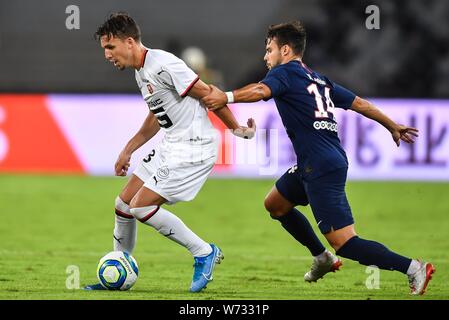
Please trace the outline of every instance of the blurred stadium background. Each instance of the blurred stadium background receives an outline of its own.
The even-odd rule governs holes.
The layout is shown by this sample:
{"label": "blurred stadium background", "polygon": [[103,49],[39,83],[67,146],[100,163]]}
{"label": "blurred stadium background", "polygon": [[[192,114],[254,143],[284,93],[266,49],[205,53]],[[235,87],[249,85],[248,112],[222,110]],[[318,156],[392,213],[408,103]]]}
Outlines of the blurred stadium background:
{"label": "blurred stadium background", "polygon": [[[125,11],[131,14],[140,26],[145,46],[168,50],[182,58],[207,82],[229,89],[262,80],[266,72],[263,58],[267,25],[299,19],[305,24],[308,34],[305,62],[312,68],[364,97],[369,98],[396,120],[420,128],[420,137],[415,145],[396,148],[384,128],[350,112],[339,112],[339,133],[350,160],[348,193],[360,233],[367,238],[375,238],[406,254],[434,261],[438,271],[427,298],[448,299],[449,295],[443,284],[449,280],[448,263],[449,202],[445,196],[449,191],[449,41],[449,2],[444,0],[391,1],[333,0],[160,1],[119,1],[115,0],[41,1],[0,1],[0,219],[0,255],[0,299],[138,298],[155,299],[335,299],[403,299],[408,298],[406,280],[399,275],[383,271],[380,290],[368,290],[365,269],[348,261],[346,268],[354,272],[342,273],[312,288],[301,281],[303,272],[309,266],[310,258],[263,210],[263,198],[277,177],[296,160],[287,139],[272,101],[244,106],[236,104],[230,106],[241,123],[251,116],[258,122],[259,134],[255,140],[242,142],[228,137],[217,119],[210,117],[222,134],[221,155],[213,174],[214,179],[209,180],[197,199],[191,203],[177,205],[173,210],[198,233],[221,244],[228,255],[214,284],[205,295],[193,297],[184,292],[190,279],[189,258],[183,250],[140,226],[140,238],[135,255],[144,271],[134,291],[126,295],[113,293],[89,294],[66,289],[67,265],[80,266],[82,283],[94,281],[96,261],[110,249],[113,223],[113,200],[126,180],[113,177],[113,165],[121,148],[139,127],[148,109],[140,96],[131,70],[119,72],[105,61],[102,50],[92,35],[111,12]],[[377,5],[380,10],[380,30],[368,30],[365,25],[368,5]],[[80,11],[80,28],[68,30],[66,7],[76,4]],[[133,166],[158,141],[158,137],[133,156]]]}

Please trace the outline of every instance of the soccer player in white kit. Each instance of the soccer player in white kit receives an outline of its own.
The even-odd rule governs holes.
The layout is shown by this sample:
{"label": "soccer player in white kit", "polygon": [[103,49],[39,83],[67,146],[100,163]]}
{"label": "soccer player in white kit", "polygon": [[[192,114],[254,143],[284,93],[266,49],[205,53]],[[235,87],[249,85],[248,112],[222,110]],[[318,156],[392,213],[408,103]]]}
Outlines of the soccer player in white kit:
{"label": "soccer player in white kit", "polygon": [[[140,40],[140,30],[134,20],[126,13],[114,13],[100,26],[95,34],[105,52],[105,58],[121,70],[127,67],[135,69],[136,81],[150,111],[142,126],[135,136],[131,138],[120,154],[115,165],[115,175],[126,176],[132,153],[149,140],[162,128],[165,133],[162,142],[143,159],[133,173],[115,202],[115,222],[113,246],[114,250],[132,253],[136,240],[136,220],[152,227],[163,235],[188,249],[194,258],[194,272],[190,292],[199,292],[211,281],[215,264],[220,262],[224,257],[217,245],[207,243],[194,233],[176,216],[160,205],[192,200],[200,190],[212,169],[217,158],[218,149],[216,132],[207,115],[207,109],[198,101],[212,90],[180,59],[168,52],[145,47]],[[253,138],[255,131],[255,124],[252,118],[248,120],[248,127],[239,126],[230,110],[226,107],[214,112],[235,135],[244,138]],[[102,289],[102,285],[97,284],[84,287],[88,290]]]}

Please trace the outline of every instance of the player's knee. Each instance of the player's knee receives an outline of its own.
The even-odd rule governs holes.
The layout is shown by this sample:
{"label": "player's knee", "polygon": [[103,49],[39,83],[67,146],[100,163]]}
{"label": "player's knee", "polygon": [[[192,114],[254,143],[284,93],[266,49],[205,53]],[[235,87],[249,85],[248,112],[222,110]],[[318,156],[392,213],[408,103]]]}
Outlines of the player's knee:
{"label": "player's knee", "polygon": [[152,201],[150,198],[150,200],[138,195],[135,195],[131,200],[129,204],[129,208],[132,209],[140,208],[144,207],[155,206],[161,206],[159,205],[161,204],[156,201]]}
{"label": "player's knee", "polygon": [[124,192],[123,190],[118,196],[117,198],[121,199],[125,204],[129,205],[132,199],[130,195],[127,194],[129,193]]}
{"label": "player's knee", "polygon": [[120,197],[121,196],[117,196],[115,200],[115,212],[116,216],[117,216],[128,219],[132,219],[134,218],[130,211],[129,205],[123,201]]}
{"label": "player's knee", "polygon": [[120,196],[117,196],[115,200],[115,208],[123,212],[129,211],[129,206],[125,201],[124,202]]}
{"label": "player's knee", "polygon": [[268,196],[264,199],[264,206],[267,212],[271,213],[274,209],[273,203],[270,200]]}
{"label": "player's knee", "polygon": [[268,213],[269,213],[271,218],[273,219],[277,219],[285,214],[284,210],[277,204],[268,197],[266,197],[264,203],[265,208]]}
{"label": "player's knee", "polygon": [[129,205],[130,209],[132,209],[137,208],[142,206],[140,205],[137,197],[133,197],[130,202]]}
{"label": "player's knee", "polygon": [[139,207],[135,207],[130,209],[130,213],[138,220],[143,223],[144,223],[156,213],[160,208],[160,206],[154,205],[150,205],[152,206]]}

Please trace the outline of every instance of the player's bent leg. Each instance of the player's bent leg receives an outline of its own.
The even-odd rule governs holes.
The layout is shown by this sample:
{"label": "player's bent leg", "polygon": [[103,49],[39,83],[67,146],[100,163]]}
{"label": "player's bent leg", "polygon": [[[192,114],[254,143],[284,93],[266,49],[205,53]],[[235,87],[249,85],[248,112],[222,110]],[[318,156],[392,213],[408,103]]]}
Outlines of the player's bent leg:
{"label": "player's bent leg", "polygon": [[[315,282],[320,279],[325,275],[330,272],[335,272],[339,270],[342,265],[342,261],[336,256],[326,249],[322,254],[314,257],[310,271],[305,274],[304,280],[308,282]],[[332,247],[334,242],[330,242],[328,238],[328,241]]]}
{"label": "player's bent leg", "polygon": [[264,202],[265,209],[270,213],[270,215],[273,219],[277,219],[285,215],[292,209],[296,206],[288,200],[283,196],[281,195],[275,185],[271,190],[266,196]]}
{"label": "player's bent leg", "polygon": [[336,251],[337,255],[353,260],[358,261],[360,264],[368,266],[376,266],[381,269],[390,270],[396,270],[406,274],[409,267],[412,261],[411,259],[401,256],[391,251],[382,244],[377,242],[363,239],[358,237],[355,232],[353,224],[340,229],[332,231],[324,235]]}
{"label": "player's bent leg", "polygon": [[308,220],[301,212],[294,208],[295,204],[284,197],[278,190],[275,185],[265,199],[265,207],[272,218],[279,221],[285,230],[289,232],[298,242],[307,247],[313,256],[317,256],[323,253],[326,249],[318,238]]}
{"label": "player's bent leg", "polygon": [[115,199],[115,225],[113,237],[113,245],[114,251],[124,251],[131,254],[135,246],[137,234],[136,229],[136,220],[132,214],[131,214],[129,205],[131,200],[140,189],[144,183],[140,178],[133,174],[132,175],[118,197]]}
{"label": "player's bent leg", "polygon": [[115,225],[113,235],[113,251],[123,251],[132,254],[137,239],[136,220],[130,211],[129,205],[124,202],[120,197],[117,197],[115,201]]}
{"label": "player's bent leg", "polygon": [[167,199],[166,199],[156,192],[142,185],[137,191],[131,199],[130,202],[130,207],[132,208],[136,208],[149,206],[154,205],[159,206],[167,202]]}
{"label": "player's bent leg", "polygon": [[[132,214],[131,215],[129,204],[131,200],[144,184],[142,180],[133,174],[130,178],[120,194],[115,200],[115,225],[113,233],[113,251],[124,251],[131,254],[135,246],[137,235],[136,224],[136,220]],[[86,290],[106,290],[100,283],[96,284],[88,285],[83,288]]]}
{"label": "player's bent leg", "polygon": [[311,268],[304,276],[304,280],[310,282],[315,282],[329,272],[333,272],[339,269],[341,265],[341,261],[324,247],[318,238],[308,220],[301,212],[294,208],[295,204],[286,199],[278,190],[275,185],[266,197],[264,204],[266,209],[272,218],[280,221],[282,226],[299,242],[303,245],[306,246],[314,257]]}
{"label": "player's bent leg", "polygon": [[216,263],[220,263],[223,258],[223,254],[217,246],[208,243],[203,240],[185,225],[181,219],[169,211],[160,206],[168,201],[156,192],[144,186],[138,192],[131,202],[131,214],[139,221],[156,229],[160,234],[181,245],[188,249],[194,257],[194,274],[191,287],[191,292],[199,292],[213,279],[212,274]]}
{"label": "player's bent leg", "polygon": [[390,250],[382,244],[374,241],[362,239],[357,236],[353,224],[341,229],[328,232],[325,236],[336,251],[337,255],[356,261],[363,265],[370,266],[376,266],[381,269],[402,272],[408,276],[409,284],[412,294],[424,294],[425,290],[435,271],[434,266],[429,263],[411,259],[400,255]]}
{"label": "player's bent leg", "polygon": [[131,201],[144,184],[144,181],[140,178],[134,174],[132,174],[129,179],[128,181],[122,190],[119,196],[123,201],[129,205]]}
{"label": "player's bent leg", "polygon": [[192,231],[175,215],[161,206],[161,205],[168,201],[156,192],[143,186],[131,201],[131,214],[139,221],[156,229],[159,233],[185,247],[191,252],[194,257],[208,256],[212,251],[211,246],[200,238]]}

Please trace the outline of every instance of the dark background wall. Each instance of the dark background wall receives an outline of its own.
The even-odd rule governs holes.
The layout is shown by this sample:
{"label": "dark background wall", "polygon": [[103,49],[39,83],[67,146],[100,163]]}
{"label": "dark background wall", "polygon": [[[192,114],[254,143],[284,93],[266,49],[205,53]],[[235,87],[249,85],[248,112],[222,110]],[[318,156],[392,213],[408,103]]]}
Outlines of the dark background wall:
{"label": "dark background wall", "polygon": [[[137,92],[132,70],[119,72],[104,60],[103,52],[93,37],[96,28],[112,11],[128,11],[141,27],[144,45],[169,50],[179,55],[186,46],[199,46],[206,54],[209,67],[221,73],[227,89],[260,80],[266,72],[263,61],[265,32],[270,24],[298,19],[303,21],[308,31],[308,43],[304,60],[309,66],[348,87],[360,95],[394,97],[449,97],[449,0],[435,0],[394,1],[386,0],[369,1],[361,0],[247,0],[243,1],[179,0],[124,1],[110,0],[44,0],[40,1],[24,0],[10,1],[0,0],[0,92]],[[380,7],[380,30],[368,30],[365,26],[365,7],[374,3]],[[65,26],[67,6],[72,4],[80,7],[80,30],[67,30]]]}

